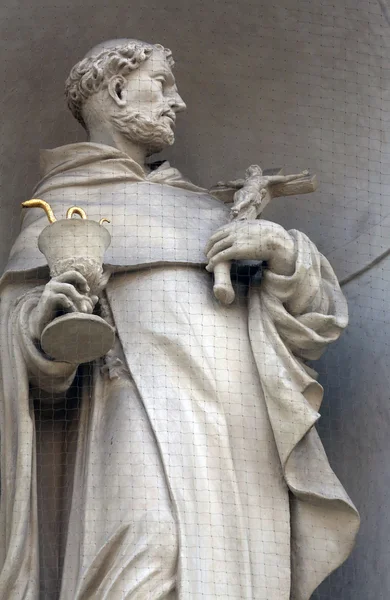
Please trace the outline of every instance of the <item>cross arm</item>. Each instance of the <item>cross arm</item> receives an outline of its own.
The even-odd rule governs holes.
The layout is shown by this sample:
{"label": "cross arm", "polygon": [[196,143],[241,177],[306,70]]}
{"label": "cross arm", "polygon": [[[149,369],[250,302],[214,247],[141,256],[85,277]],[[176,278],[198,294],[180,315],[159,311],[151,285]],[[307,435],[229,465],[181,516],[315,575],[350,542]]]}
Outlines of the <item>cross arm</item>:
{"label": "cross arm", "polygon": [[278,183],[270,186],[269,190],[271,194],[272,198],[284,196],[307,194],[315,191],[318,186],[317,179],[315,175],[309,175],[293,181],[282,183]]}
{"label": "cross arm", "polygon": [[[272,198],[310,193],[315,191],[318,186],[316,175],[308,175],[296,180],[288,182],[271,184],[268,189]],[[216,185],[209,190],[211,195],[228,204],[233,202],[234,195],[238,188],[233,188],[226,185]],[[284,172],[279,168],[275,168],[273,169],[268,169],[263,171],[264,175],[280,175]]]}

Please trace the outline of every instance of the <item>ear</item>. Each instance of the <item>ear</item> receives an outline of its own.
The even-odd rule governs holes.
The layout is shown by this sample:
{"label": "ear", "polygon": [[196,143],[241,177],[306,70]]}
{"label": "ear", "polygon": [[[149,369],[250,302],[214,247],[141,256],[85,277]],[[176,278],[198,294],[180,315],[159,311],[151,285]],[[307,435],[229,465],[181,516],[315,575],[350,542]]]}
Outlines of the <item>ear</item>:
{"label": "ear", "polygon": [[126,90],[126,81],[124,77],[120,75],[114,75],[108,83],[108,91],[111,97],[117,105],[122,107],[126,105],[126,97],[127,95]]}

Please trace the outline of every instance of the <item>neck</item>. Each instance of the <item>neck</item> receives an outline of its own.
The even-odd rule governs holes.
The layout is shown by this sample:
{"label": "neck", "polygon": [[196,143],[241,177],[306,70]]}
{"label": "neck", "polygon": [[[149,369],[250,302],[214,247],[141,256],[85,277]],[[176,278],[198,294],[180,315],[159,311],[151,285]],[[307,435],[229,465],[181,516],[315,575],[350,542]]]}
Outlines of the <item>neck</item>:
{"label": "neck", "polygon": [[114,147],[126,154],[143,168],[146,173],[150,171],[149,167],[145,164],[146,158],[146,150],[144,147],[134,143],[127,139],[117,131],[108,131],[103,127],[100,129],[94,128],[90,131],[88,140],[89,142],[102,144]]}

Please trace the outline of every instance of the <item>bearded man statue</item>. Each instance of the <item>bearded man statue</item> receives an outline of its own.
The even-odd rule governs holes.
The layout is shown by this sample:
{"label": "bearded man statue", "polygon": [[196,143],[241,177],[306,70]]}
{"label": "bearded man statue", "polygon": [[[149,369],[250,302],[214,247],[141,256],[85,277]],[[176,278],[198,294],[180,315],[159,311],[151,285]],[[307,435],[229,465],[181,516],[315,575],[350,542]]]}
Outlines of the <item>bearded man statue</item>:
{"label": "bearded man statue", "polygon": [[[110,218],[111,245],[105,254],[104,269],[111,275],[100,299],[91,297],[84,277],[76,269],[51,279],[44,256],[38,251],[37,238],[47,222],[42,212],[34,208],[25,211],[21,232],[14,245],[1,285],[1,424],[0,599],[13,600],[308,600],[321,581],[344,561],[352,549],[359,521],[356,510],[330,467],[315,428],[323,392],[306,360],[317,359],[329,343],[338,339],[348,320],[346,303],[331,266],[305,234],[262,219],[229,221],[229,206],[206,190],[192,183],[167,162],[149,163],[147,157],[173,144],[176,116],[186,108],[176,86],[171,52],[161,46],[123,38],[97,45],[72,70],[65,86],[69,107],[88,133],[88,141],[41,152],[42,178],[33,195],[49,203],[60,216],[73,204],[83,208],[90,219]],[[39,342],[43,330],[59,312],[98,312],[116,328],[116,344],[105,357],[82,365],[54,360],[45,354]],[[248,260],[263,264],[262,275],[234,281],[235,300],[227,307],[213,296],[213,271],[223,262],[234,261],[238,266]]]}

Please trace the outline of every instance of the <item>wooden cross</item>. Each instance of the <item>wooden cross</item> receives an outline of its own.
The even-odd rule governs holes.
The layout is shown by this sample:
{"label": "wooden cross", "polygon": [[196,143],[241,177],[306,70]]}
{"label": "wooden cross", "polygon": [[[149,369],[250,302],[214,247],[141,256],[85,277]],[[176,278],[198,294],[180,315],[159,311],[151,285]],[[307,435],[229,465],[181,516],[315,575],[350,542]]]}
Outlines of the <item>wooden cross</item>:
{"label": "wooden cross", "polygon": [[[317,176],[308,174],[307,176],[285,183],[280,183],[272,185],[270,190],[272,199],[274,198],[286,196],[306,194],[316,191],[318,185],[316,177]],[[237,191],[239,182],[243,184],[246,180],[242,179],[243,180],[236,180],[237,187],[233,187],[223,183],[217,185],[210,189],[210,193],[227,204],[232,203],[235,192]],[[283,175],[283,168],[265,169],[262,173],[266,176]]]}

